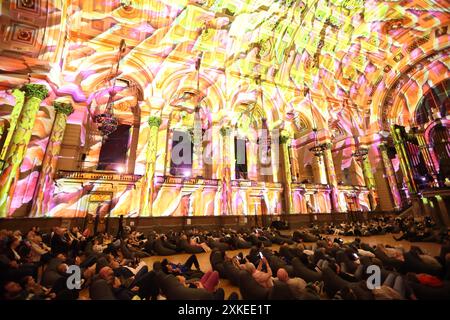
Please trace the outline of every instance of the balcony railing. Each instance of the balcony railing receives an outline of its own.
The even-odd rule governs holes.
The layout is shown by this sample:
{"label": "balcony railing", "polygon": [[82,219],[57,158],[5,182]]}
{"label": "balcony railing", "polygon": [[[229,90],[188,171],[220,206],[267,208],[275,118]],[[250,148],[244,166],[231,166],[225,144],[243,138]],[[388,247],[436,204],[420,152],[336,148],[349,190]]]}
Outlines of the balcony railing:
{"label": "balcony railing", "polygon": [[270,188],[281,188],[282,184],[281,183],[267,182],[259,182],[251,180],[232,180],[231,182],[231,186],[234,187],[250,187],[265,188],[263,187]]}
{"label": "balcony railing", "polygon": [[362,191],[368,191],[368,188],[364,186],[360,186],[346,185],[339,185],[338,188],[339,191],[347,191],[351,192]]}
{"label": "balcony railing", "polygon": [[194,185],[201,185],[218,186],[219,182],[219,180],[215,179],[208,179],[197,177],[187,177],[167,176],[157,176],[156,179],[156,184],[159,185],[165,184]]}
{"label": "balcony railing", "polygon": [[324,184],[315,184],[309,183],[305,184],[299,183],[292,183],[291,187],[293,188],[291,189],[298,189],[311,190],[315,190],[319,191],[320,190],[325,191],[330,189],[328,185]]}
{"label": "balcony railing", "polygon": [[136,182],[142,177],[141,175],[127,174],[122,174],[110,172],[91,172],[71,171],[67,171],[61,170],[57,172],[56,177],[59,179],[67,179],[90,180],[114,181],[132,182]]}

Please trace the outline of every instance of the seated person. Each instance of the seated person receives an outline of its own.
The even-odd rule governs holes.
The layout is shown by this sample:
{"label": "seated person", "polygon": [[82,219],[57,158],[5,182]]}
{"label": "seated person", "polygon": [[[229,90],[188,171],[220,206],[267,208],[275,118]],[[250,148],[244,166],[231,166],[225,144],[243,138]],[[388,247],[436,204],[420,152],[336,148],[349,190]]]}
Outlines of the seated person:
{"label": "seated person", "polygon": [[306,288],[307,284],[306,281],[298,277],[290,278],[287,272],[284,268],[280,268],[277,272],[277,278],[279,281],[284,282],[288,285],[291,291],[295,298],[296,299],[300,299],[304,296],[306,292]]}
{"label": "seated person", "polygon": [[[253,272],[252,276],[262,287],[267,288],[273,287],[272,272],[272,271],[268,262],[266,258],[262,257],[255,272]],[[266,272],[262,271],[263,263],[266,269]]]}

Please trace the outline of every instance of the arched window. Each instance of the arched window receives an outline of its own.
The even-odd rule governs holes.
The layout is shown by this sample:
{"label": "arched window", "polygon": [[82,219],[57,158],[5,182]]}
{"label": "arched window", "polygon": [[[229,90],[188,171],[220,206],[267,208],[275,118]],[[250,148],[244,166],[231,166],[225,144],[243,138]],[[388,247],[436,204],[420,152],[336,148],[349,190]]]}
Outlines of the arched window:
{"label": "arched window", "polygon": [[427,93],[422,99],[421,103],[417,109],[415,119],[417,125],[424,125],[432,121],[436,118],[437,113],[439,112],[440,118],[445,118],[449,114],[450,104],[450,79],[446,79],[434,87],[430,89]]}
{"label": "arched window", "polygon": [[258,181],[266,181],[273,176],[266,173],[267,170],[262,170],[270,167],[270,134],[267,129],[266,119],[260,107],[255,103],[249,103],[238,106],[237,117],[234,121],[236,136],[234,140],[235,159],[235,179],[248,179]]}

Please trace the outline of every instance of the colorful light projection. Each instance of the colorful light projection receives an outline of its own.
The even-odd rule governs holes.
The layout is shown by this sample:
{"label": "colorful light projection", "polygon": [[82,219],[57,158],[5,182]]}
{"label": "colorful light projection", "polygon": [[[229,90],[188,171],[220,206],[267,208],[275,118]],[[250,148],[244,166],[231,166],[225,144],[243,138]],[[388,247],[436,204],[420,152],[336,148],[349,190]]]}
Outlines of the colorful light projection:
{"label": "colorful light projection", "polygon": [[[37,215],[60,216],[81,216],[96,210],[96,205],[109,206],[110,213],[127,215],[250,214],[266,210],[271,214],[286,211],[281,206],[284,190],[291,179],[290,199],[292,212],[331,211],[330,191],[338,211],[350,210],[345,197],[353,192],[346,185],[357,186],[360,206],[368,207],[367,190],[363,188],[366,169],[353,156],[355,145],[352,132],[355,119],[363,144],[370,145],[369,156],[378,182],[385,159],[378,150],[380,123],[403,121],[403,125],[411,119],[422,95],[431,87],[449,76],[449,53],[443,49],[449,41],[448,26],[449,16],[441,2],[401,1],[321,0],[301,1],[259,0],[173,1],[137,0],[124,7],[116,1],[66,1],[62,7],[51,1],[55,13],[62,12],[61,22],[41,29],[50,28],[52,39],[43,44],[48,53],[33,53],[32,69],[42,59],[50,66],[51,92],[38,113],[13,194],[9,191],[10,207],[2,216],[27,215],[35,199],[56,115],[52,106],[54,98],[65,96],[76,110],[68,117],[66,134],[57,166],[62,171],[55,179],[54,187],[46,189],[44,198],[49,199],[48,210]],[[254,182],[236,181],[233,119],[252,104],[259,106],[270,130],[285,127],[292,138],[283,159],[271,159],[285,165],[273,166],[270,182],[257,176],[258,168],[255,149],[248,154],[249,172]],[[96,171],[103,138],[94,131],[89,115],[96,108],[105,108],[109,89],[102,86],[122,38],[127,44],[122,60],[113,111],[120,123],[132,126],[126,163],[121,173],[72,173],[78,171]],[[211,163],[203,167],[205,179],[163,178],[169,174],[173,130],[184,126],[180,109],[190,115],[184,121],[190,126],[193,111],[201,99],[211,138]],[[320,143],[333,143],[325,161],[319,161],[308,151],[315,143],[311,135],[312,117],[317,122]],[[21,105],[9,92],[2,92],[1,103],[5,105]],[[297,119],[303,119],[303,126],[288,123],[287,114],[292,111]],[[11,50],[18,45],[13,38],[0,45],[2,50]],[[15,116],[13,112],[0,115],[13,128]],[[201,51],[203,56],[199,78],[194,66]],[[148,121],[155,116],[161,120],[158,132]],[[20,69],[18,62],[0,68],[12,72]],[[94,200],[93,194],[112,194],[103,198],[106,204]],[[17,82],[2,76],[2,88]],[[231,128],[230,136],[221,136],[221,128]],[[261,194],[265,209],[254,200]],[[58,38],[60,29],[65,31],[68,39]],[[6,12],[11,15],[22,8],[11,8]],[[430,50],[437,50],[439,54],[430,59]],[[148,207],[147,197],[153,198],[153,206]],[[408,74],[407,80],[401,81],[401,74]],[[333,188],[323,187],[322,183],[330,183]],[[358,116],[354,109],[360,109],[363,116]],[[348,105],[343,103],[344,98],[352,102]],[[312,93],[307,100],[305,91]],[[363,124],[369,122],[365,133]]]}

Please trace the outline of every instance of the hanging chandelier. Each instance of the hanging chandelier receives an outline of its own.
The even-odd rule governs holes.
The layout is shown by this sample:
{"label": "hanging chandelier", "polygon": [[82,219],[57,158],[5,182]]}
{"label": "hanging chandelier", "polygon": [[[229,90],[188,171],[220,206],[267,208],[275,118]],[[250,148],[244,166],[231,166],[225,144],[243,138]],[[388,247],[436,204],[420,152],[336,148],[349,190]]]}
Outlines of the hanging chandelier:
{"label": "hanging chandelier", "polygon": [[96,124],[98,129],[102,134],[104,136],[108,136],[116,131],[119,123],[118,119],[114,115],[114,98],[116,93],[115,90],[115,86],[119,69],[120,61],[124,52],[125,52],[126,46],[125,42],[122,38],[120,45],[116,63],[115,67],[115,71],[113,75],[111,75],[109,79],[113,79],[112,85],[112,89],[109,90],[109,98],[106,106],[105,111],[95,115],[93,118],[94,123]]}
{"label": "hanging chandelier", "polygon": [[[358,126],[358,125],[352,116],[352,122],[354,129],[353,134],[353,138],[355,142],[356,148],[356,150],[351,155],[361,161],[365,160],[369,152],[369,150],[367,146],[361,145],[359,137]],[[367,133],[366,132],[366,127],[365,122],[363,117],[361,120],[360,116],[359,111],[356,107],[357,116],[359,120],[360,118],[363,127],[363,134]],[[347,105],[348,107],[348,102],[346,98],[344,101],[346,107]]]}
{"label": "hanging chandelier", "polygon": [[98,114],[93,117],[93,120],[97,125],[98,130],[105,136],[108,136],[116,130],[118,126],[118,119],[114,116],[113,112],[114,106],[113,98],[114,96],[114,92],[111,92],[110,95],[105,111],[105,112]]}
{"label": "hanging chandelier", "polygon": [[310,91],[308,87],[305,87],[304,91],[305,97],[308,96],[309,104],[310,106],[311,118],[313,126],[312,130],[314,133],[315,145],[309,149],[314,155],[315,156],[320,158],[323,155],[326,148],[324,144],[319,144],[318,137],[318,130],[317,125],[315,121],[312,107],[313,103],[310,95]]}
{"label": "hanging chandelier", "polygon": [[312,129],[315,135],[315,145],[309,149],[316,157],[320,157],[324,154],[325,148],[326,147],[322,144],[320,144],[318,143],[317,132],[317,128],[314,128]]}

